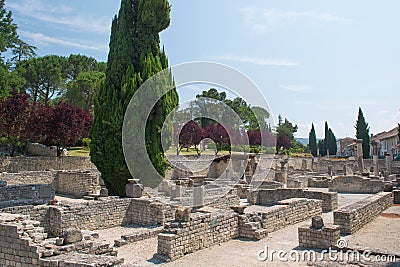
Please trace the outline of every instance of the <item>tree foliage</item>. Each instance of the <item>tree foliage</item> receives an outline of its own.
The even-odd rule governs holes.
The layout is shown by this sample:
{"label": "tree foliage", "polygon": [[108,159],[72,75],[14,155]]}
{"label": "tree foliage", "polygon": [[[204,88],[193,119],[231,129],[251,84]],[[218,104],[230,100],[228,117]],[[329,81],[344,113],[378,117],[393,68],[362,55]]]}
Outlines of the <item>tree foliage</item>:
{"label": "tree foliage", "polygon": [[29,95],[25,93],[20,93],[13,91],[11,95],[4,99],[0,99],[0,136],[9,146],[10,155],[13,156],[17,147],[23,146],[28,142],[37,142],[52,146],[57,146],[59,154],[63,148],[75,145],[77,141],[88,136],[92,121],[92,117],[85,111],[66,103],[61,103],[55,107],[50,107],[40,103],[33,104],[29,100]]}
{"label": "tree foliage", "polygon": [[28,132],[26,131],[29,120],[30,108],[29,95],[23,93],[19,93],[15,91],[8,98],[4,99],[0,99],[0,136],[6,139],[9,146],[9,152],[11,156],[14,156],[15,151],[18,146],[21,146],[26,143],[29,137]]}
{"label": "tree foliage", "polygon": [[78,76],[70,82],[68,83],[66,92],[63,97],[65,101],[83,109],[93,114],[93,107],[94,103],[93,100],[94,96],[99,90],[105,79],[105,73],[97,71],[86,71],[78,74]]}
{"label": "tree foliage", "polygon": [[[183,112],[192,114],[199,119],[201,127],[206,127],[211,123],[211,119],[202,117],[201,115],[206,113],[204,110],[212,108],[214,116],[228,123],[231,122],[232,127],[243,127],[250,131],[257,129],[270,130],[270,128],[267,121],[270,116],[269,112],[263,108],[256,106],[252,107],[243,99],[239,97],[232,99],[227,99],[227,96],[225,92],[220,92],[214,88],[210,88],[209,90],[205,91],[200,94],[196,95],[196,100],[192,101],[189,108]],[[242,125],[234,125],[233,118],[229,118],[225,109],[227,105],[230,108],[238,115],[242,122]],[[216,103],[211,103],[206,99],[209,98],[222,102],[220,104]]]}
{"label": "tree foliage", "polygon": [[66,80],[65,69],[67,65],[67,59],[64,57],[53,55],[46,56],[37,58],[31,58],[27,60],[21,61],[17,64],[17,71],[25,80],[24,88],[31,96],[33,103],[42,102],[48,106],[53,98],[62,95],[66,87]]}
{"label": "tree foliage", "polygon": [[356,138],[358,139],[362,139],[363,154],[363,158],[366,159],[370,157],[370,136],[369,131],[370,129],[367,122],[366,121],[363,113],[361,107],[359,107],[358,116],[355,127],[356,129]]}
{"label": "tree foliage", "polygon": [[3,63],[4,61],[2,55],[2,53],[13,47],[18,40],[19,39],[17,33],[17,25],[13,23],[12,14],[12,12],[5,9],[5,0],[0,0],[0,62]]}
{"label": "tree foliage", "polygon": [[328,123],[329,122],[325,122],[325,137],[323,143],[320,144],[324,146],[320,148],[320,152],[321,156],[326,156],[329,150],[329,155],[336,155],[337,151],[337,143],[336,138],[331,128],[329,128]]}
{"label": "tree foliage", "polygon": [[195,121],[191,120],[183,126],[179,136],[179,150],[183,149],[181,148],[187,148],[187,152],[191,146],[194,146],[197,152],[199,153],[198,146],[200,142],[203,138],[203,131],[198,125]]}
{"label": "tree foliage", "polygon": [[319,156],[318,155],[317,150],[318,150],[317,145],[316,133],[315,130],[314,125],[313,123],[312,126],[311,130],[309,134],[309,147],[311,154],[315,157]]}
{"label": "tree foliage", "polygon": [[[160,49],[159,33],[170,25],[170,7],[168,1],[164,0],[149,1],[145,0],[122,0],[118,16],[114,17],[111,28],[110,47],[104,84],[96,95],[94,103],[94,122],[91,132],[92,141],[90,147],[92,160],[99,170],[111,194],[125,195],[125,187],[127,180],[132,177],[126,165],[122,148],[122,126],[125,111],[131,98],[136,91],[146,80],[162,70],[168,68],[168,62],[165,52]],[[147,153],[155,169],[163,176],[167,167],[161,141],[161,130],[167,115],[178,105],[178,95],[174,89],[159,100],[149,115],[146,127],[146,143]],[[147,168],[137,165],[132,170],[139,179],[148,176]],[[172,85],[172,75],[169,81]],[[145,154],[137,157],[144,158]]]}

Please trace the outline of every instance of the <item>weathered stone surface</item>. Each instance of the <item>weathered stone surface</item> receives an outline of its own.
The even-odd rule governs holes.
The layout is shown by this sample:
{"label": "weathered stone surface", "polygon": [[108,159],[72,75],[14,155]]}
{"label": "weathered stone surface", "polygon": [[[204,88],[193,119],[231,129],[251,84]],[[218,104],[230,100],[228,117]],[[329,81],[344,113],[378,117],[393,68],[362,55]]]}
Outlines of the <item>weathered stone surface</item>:
{"label": "weathered stone surface", "polygon": [[308,225],[303,226],[298,228],[299,247],[318,249],[327,249],[336,246],[337,242],[340,238],[340,227],[332,224],[326,224],[323,228],[317,229],[312,226]]}
{"label": "weathered stone surface", "polygon": [[312,219],[312,227],[316,229],[320,229],[324,227],[324,222],[322,217],[320,216],[314,216]]}
{"label": "weathered stone surface", "polygon": [[379,215],[383,211],[389,207],[393,204],[392,193],[385,192],[381,192],[368,198],[358,202],[352,204],[342,208],[340,210],[334,211],[334,224],[340,226],[340,230],[341,234],[352,234],[358,230],[363,226],[371,221]]}
{"label": "weathered stone surface", "polygon": [[63,236],[65,245],[66,244],[71,244],[76,243],[82,241],[83,237],[83,236],[80,230],[78,229],[70,228],[65,230],[64,231]]}

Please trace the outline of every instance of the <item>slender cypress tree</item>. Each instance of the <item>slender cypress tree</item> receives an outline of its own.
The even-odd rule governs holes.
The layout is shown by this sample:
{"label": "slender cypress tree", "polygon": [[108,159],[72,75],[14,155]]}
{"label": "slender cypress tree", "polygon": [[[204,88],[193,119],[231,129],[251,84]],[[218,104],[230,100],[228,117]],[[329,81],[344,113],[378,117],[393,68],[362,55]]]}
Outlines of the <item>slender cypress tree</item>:
{"label": "slender cypress tree", "polygon": [[331,128],[329,128],[328,133],[328,138],[329,142],[328,146],[330,155],[336,155],[337,151],[337,141],[335,136]]}
{"label": "slender cypress tree", "polygon": [[315,130],[314,125],[313,123],[312,126],[311,130],[309,134],[309,146],[311,153],[314,157],[318,156],[317,153],[317,143]]}
{"label": "slender cypress tree", "polygon": [[363,157],[366,159],[370,157],[370,136],[369,131],[370,129],[367,122],[366,121],[362,111],[361,107],[359,107],[358,117],[355,128],[356,128],[356,137],[357,139],[361,139],[363,140],[362,144],[363,150]]}
{"label": "slender cypress tree", "polygon": [[[168,61],[164,50],[160,49],[159,33],[168,27],[170,22],[170,6],[167,0],[121,0],[121,5],[118,16],[113,17],[105,82],[95,97],[94,122],[91,132],[91,159],[101,173],[110,193],[114,195],[125,195],[125,186],[127,181],[131,176],[125,161],[122,146],[122,129],[124,114],[131,99],[135,92],[146,80],[162,70],[168,68]],[[146,125],[146,144],[148,155],[156,169],[161,175],[165,175],[166,166],[161,143],[161,135],[160,131],[167,115],[178,105],[178,96],[176,90],[172,90],[160,99],[153,109]],[[172,75],[170,80],[172,84]]]}

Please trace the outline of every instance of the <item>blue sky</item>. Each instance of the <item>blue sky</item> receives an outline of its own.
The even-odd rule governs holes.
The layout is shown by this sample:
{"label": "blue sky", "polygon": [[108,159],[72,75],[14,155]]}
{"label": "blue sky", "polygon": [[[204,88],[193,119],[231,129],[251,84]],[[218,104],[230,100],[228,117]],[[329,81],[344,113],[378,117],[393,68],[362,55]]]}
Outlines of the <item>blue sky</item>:
{"label": "blue sky", "polygon": [[[161,39],[169,57],[171,65],[192,61],[212,61],[227,64],[241,71],[255,82],[266,97],[275,118],[280,114],[299,126],[298,137],[307,137],[312,121],[316,126],[317,136],[323,136],[323,124],[326,119],[337,137],[353,136],[358,107],[361,106],[373,133],[393,129],[400,120],[400,36],[398,32],[400,25],[400,1],[394,0],[377,1],[313,0],[288,0],[284,1],[260,0],[247,1],[231,0],[185,0],[170,0],[172,7],[171,26],[161,34]],[[53,54],[64,55],[80,53],[105,61],[107,56],[111,19],[118,12],[120,0],[6,0],[7,7],[13,11],[14,20],[18,24],[20,36],[29,43],[37,46],[39,55]]]}

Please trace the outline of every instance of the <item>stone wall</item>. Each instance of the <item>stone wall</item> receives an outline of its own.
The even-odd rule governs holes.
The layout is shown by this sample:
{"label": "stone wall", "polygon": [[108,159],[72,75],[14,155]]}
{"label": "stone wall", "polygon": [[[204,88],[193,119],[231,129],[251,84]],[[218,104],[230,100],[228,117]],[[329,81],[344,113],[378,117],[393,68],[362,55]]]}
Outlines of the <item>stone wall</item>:
{"label": "stone wall", "polygon": [[309,225],[306,225],[298,228],[298,232],[299,244],[300,247],[316,249],[327,249],[337,245],[337,242],[340,238],[340,230],[339,226],[328,224],[319,229]]}
{"label": "stone wall", "polygon": [[280,201],[287,199],[294,198],[299,198],[316,199],[322,201],[322,208],[323,212],[328,212],[337,209],[338,205],[338,198],[337,193],[331,192],[326,192],[312,191],[300,189],[278,189],[274,190],[270,189],[265,189],[267,190],[262,189],[254,192],[255,194],[255,204],[262,205],[276,205]]}
{"label": "stone wall", "polygon": [[66,170],[89,169],[95,169],[95,165],[91,162],[89,157],[0,157],[0,172],[12,172],[35,171],[58,170]]}
{"label": "stone wall", "polygon": [[101,188],[99,182],[100,184],[100,173],[95,172],[89,171],[61,171],[57,172],[57,175],[54,183],[57,193],[78,197],[82,197],[89,194],[97,194]]}
{"label": "stone wall", "polygon": [[345,193],[376,193],[384,191],[384,181],[377,179],[372,179],[364,177],[358,176],[340,176],[333,179],[329,182],[329,191]]}
{"label": "stone wall", "polygon": [[0,221],[0,266],[39,266],[39,261],[40,255],[36,246],[33,245],[29,239],[25,238],[23,239],[21,236],[22,224],[20,227],[15,223],[8,222],[14,220],[14,216],[8,215],[6,216],[1,216]]}
{"label": "stone wall", "polygon": [[130,205],[129,210],[130,223],[135,224],[148,226],[161,225],[165,222],[173,219],[175,215],[175,208],[153,199],[143,198],[138,199],[133,199]]}
{"label": "stone wall", "polygon": [[29,205],[33,205],[31,204],[38,205],[48,203],[49,201],[54,199],[55,195],[55,188],[51,185],[18,185],[14,186],[10,186],[0,187],[0,208],[11,207],[9,206]]}
{"label": "stone wall", "polygon": [[330,178],[321,176],[316,176],[312,177],[309,177],[308,180],[308,187],[321,188],[328,188],[329,186],[329,184]]}
{"label": "stone wall", "polygon": [[394,190],[393,192],[394,204],[400,204],[400,190]]}
{"label": "stone wall", "polygon": [[131,224],[146,226],[163,224],[166,221],[173,219],[175,211],[173,208],[155,200],[143,198],[139,199],[123,198],[110,197],[106,198],[101,198],[97,201],[86,201],[83,203],[77,203],[65,205],[24,206],[2,209],[1,212],[17,214],[28,215],[33,219],[39,221],[48,233],[58,237],[66,228],[75,228],[89,230],[105,229],[113,227]]}
{"label": "stone wall", "polygon": [[57,193],[77,197],[82,197],[89,194],[97,194],[100,189],[100,173],[96,170],[68,170],[66,171],[27,171],[15,173],[0,173],[0,181],[6,181],[8,185],[42,184],[53,184]]}
{"label": "stone wall", "polygon": [[389,207],[393,205],[392,192],[382,192],[373,196],[342,208],[334,212],[334,224],[340,226],[340,230],[341,234],[352,234],[371,221],[379,215],[383,211]]}
{"label": "stone wall", "polygon": [[79,266],[83,267],[90,266],[118,266],[123,263],[123,259],[116,257],[117,253],[106,243],[102,241],[97,242],[91,234],[84,234],[78,231],[79,236],[75,230],[74,241],[70,237],[68,241],[63,238],[58,238],[48,239],[48,235],[41,226],[40,222],[33,220],[27,216],[23,216],[16,214],[0,214],[0,266],[24,266],[28,267],[49,266],[57,266],[74,267]]}
{"label": "stone wall", "polygon": [[192,213],[189,222],[175,222],[167,223],[164,228],[164,232],[158,235],[158,254],[169,259],[174,260],[183,256],[211,246],[217,244],[228,241],[234,238],[238,237],[238,220],[236,215],[234,212],[223,210],[222,210],[211,213]]}
{"label": "stone wall", "polygon": [[0,212],[4,213],[13,214],[21,214],[27,216],[29,216],[32,220],[39,221],[41,225],[41,226],[45,228],[46,232],[51,232],[51,228],[50,221],[49,211],[52,207],[45,205],[32,206],[34,205],[28,205],[26,206],[18,206],[1,209]]}
{"label": "stone wall", "polygon": [[224,209],[229,210],[231,209],[231,207],[237,206],[240,204],[240,200],[237,189],[231,189],[229,193],[219,198],[213,202],[206,205],[208,206],[220,209]]}
{"label": "stone wall", "polygon": [[3,172],[5,173],[0,173],[0,181],[6,181],[8,185],[14,185],[35,184],[52,184],[56,176],[57,172],[55,171],[35,171],[33,172],[25,172],[11,173]]}
{"label": "stone wall", "polygon": [[[273,232],[293,224],[303,221],[316,215],[322,214],[322,201],[313,199],[295,198],[278,201],[276,205],[269,207],[263,207],[263,209],[257,209],[256,211],[252,211],[252,206],[245,210],[245,214],[239,216],[239,218],[241,225],[248,223],[257,223],[260,225],[256,228],[261,228],[265,229],[269,232]],[[240,236],[249,238],[248,234],[243,233],[240,227]]]}

